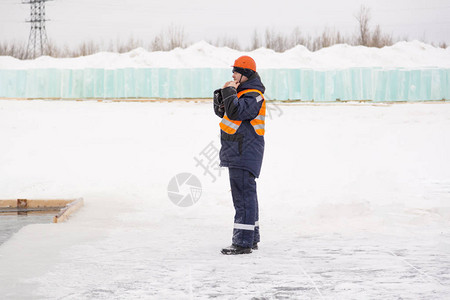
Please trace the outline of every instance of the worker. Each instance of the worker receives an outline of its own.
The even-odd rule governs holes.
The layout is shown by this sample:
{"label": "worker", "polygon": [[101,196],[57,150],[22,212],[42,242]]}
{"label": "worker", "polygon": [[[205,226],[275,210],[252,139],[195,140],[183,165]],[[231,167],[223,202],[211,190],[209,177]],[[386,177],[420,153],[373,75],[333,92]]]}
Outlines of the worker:
{"label": "worker", "polygon": [[233,234],[231,246],[222,249],[221,253],[227,255],[247,254],[257,249],[260,240],[257,189],[255,179],[259,177],[263,158],[264,149],[265,117],[266,107],[264,95],[265,89],[260,77],[256,70],[256,63],[250,56],[241,56],[233,63],[232,76],[233,80],[225,83],[222,89],[214,90],[214,111],[221,119],[220,125],[221,135],[220,166],[228,168],[233,202],[235,210]]}

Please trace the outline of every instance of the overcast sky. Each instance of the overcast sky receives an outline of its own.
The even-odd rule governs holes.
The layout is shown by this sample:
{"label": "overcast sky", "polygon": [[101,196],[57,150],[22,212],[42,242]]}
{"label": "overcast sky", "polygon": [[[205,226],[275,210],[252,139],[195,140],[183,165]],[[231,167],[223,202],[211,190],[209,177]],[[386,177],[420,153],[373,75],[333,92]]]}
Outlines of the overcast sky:
{"label": "overcast sky", "polygon": [[[49,39],[59,45],[74,45],[86,40],[101,41],[106,44],[117,39],[126,40],[132,36],[148,45],[155,35],[171,24],[183,26],[187,41],[192,42],[201,40],[214,41],[219,37],[237,38],[243,46],[247,46],[256,28],[261,34],[268,28],[288,34],[297,26],[307,35],[318,36],[325,27],[336,29],[345,35],[353,35],[358,25],[354,16],[362,4],[371,9],[371,26],[379,24],[383,32],[390,33],[395,37],[407,37],[411,39],[418,39],[428,42],[450,42],[450,0],[369,0],[365,1],[347,0],[317,0],[313,1],[287,0],[253,0],[243,1],[181,0],[56,0],[46,3],[47,21],[47,32]],[[21,4],[21,0],[0,0],[0,41],[16,40],[27,42],[31,24],[24,22],[29,16],[29,5]]]}

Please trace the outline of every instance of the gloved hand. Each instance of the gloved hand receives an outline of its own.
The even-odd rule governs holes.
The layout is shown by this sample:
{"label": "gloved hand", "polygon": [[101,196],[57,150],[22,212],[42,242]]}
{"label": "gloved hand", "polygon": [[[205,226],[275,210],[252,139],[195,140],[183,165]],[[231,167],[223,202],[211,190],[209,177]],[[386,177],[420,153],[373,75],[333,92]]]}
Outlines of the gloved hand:
{"label": "gloved hand", "polygon": [[214,95],[213,99],[214,103],[214,106],[217,107],[217,108],[219,112],[223,112],[224,111],[224,107],[223,100],[221,93],[221,89],[218,89],[214,91]]}

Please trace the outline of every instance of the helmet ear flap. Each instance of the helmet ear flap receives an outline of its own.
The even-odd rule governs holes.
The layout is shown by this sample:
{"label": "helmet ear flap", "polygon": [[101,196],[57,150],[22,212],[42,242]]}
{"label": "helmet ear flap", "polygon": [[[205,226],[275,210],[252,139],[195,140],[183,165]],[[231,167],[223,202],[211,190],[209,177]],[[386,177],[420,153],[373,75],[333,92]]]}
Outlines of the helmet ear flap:
{"label": "helmet ear flap", "polygon": [[256,73],[252,70],[247,68],[235,67],[233,67],[233,72],[236,72],[242,74],[242,75],[247,77],[248,78],[249,78],[254,74]]}

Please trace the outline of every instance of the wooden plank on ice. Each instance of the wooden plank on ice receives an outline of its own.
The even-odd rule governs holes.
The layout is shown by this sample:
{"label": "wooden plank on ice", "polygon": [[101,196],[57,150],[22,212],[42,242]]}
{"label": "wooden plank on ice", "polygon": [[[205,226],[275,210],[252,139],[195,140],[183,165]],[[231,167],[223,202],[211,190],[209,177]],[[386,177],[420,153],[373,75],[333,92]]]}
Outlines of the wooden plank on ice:
{"label": "wooden plank on ice", "polygon": [[53,223],[58,223],[66,221],[72,213],[76,211],[84,205],[84,201],[83,198],[79,198],[74,201],[68,204],[62,209],[58,215],[54,216]]}
{"label": "wooden plank on ice", "polygon": [[17,199],[13,199],[15,200],[0,200],[0,208],[10,208],[17,207]]}

